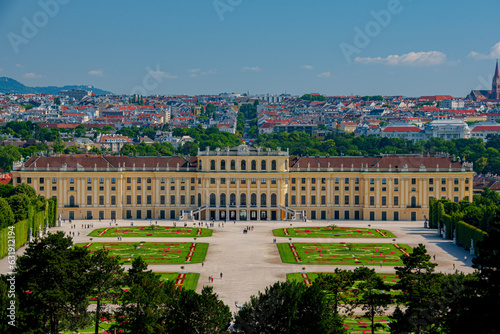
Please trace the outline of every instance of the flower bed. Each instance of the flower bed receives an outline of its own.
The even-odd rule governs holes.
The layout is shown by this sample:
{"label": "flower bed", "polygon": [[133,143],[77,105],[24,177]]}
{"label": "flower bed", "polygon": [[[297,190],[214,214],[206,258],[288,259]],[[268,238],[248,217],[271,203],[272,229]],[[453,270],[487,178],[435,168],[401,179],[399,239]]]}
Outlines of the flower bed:
{"label": "flower bed", "polygon": [[389,231],[376,229],[364,228],[342,227],[301,227],[299,228],[285,228],[273,230],[274,236],[283,237],[292,237],[315,238],[395,238],[395,235]]}

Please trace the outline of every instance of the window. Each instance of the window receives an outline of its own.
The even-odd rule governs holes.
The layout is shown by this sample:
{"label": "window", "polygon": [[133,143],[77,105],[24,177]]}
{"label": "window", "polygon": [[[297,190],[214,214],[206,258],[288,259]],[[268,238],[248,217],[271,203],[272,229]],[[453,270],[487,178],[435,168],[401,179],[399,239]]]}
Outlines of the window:
{"label": "window", "polygon": [[417,206],[416,197],[414,196],[412,196],[410,201],[411,205],[412,208],[416,208]]}
{"label": "window", "polygon": [[459,187],[454,187],[454,192],[458,192],[459,191]]}
{"label": "window", "polygon": [[322,178],[321,181],[322,184],[326,184],[326,178]]}
{"label": "window", "polygon": [[104,205],[104,196],[99,196],[99,205]]}
{"label": "window", "polygon": [[393,201],[393,205],[395,206],[399,206],[399,198],[398,196],[394,196]]}
{"label": "window", "polygon": [[321,189],[321,191],[326,191],[326,187],[324,186],[322,186]]}
{"label": "window", "polygon": [[335,178],[335,184],[339,184],[340,182],[339,178]]}
{"label": "window", "polygon": [[57,189],[56,185],[55,187],[54,185],[52,188],[52,191],[56,191]]}
{"label": "window", "polygon": [[231,160],[230,164],[230,168],[231,170],[235,170],[236,169],[235,164],[235,160]]}
{"label": "window", "polygon": [[411,192],[416,192],[416,187],[412,187],[411,190]]}
{"label": "window", "polygon": [[226,195],[225,193],[221,193],[220,196],[220,206],[225,207],[226,205]]}
{"label": "window", "polygon": [[161,205],[165,205],[165,195],[161,195],[160,198],[160,203]]}
{"label": "window", "polygon": [[141,184],[142,180],[141,177],[137,177],[137,183],[140,184]]}
{"label": "window", "polygon": [[127,177],[127,183],[131,183],[131,178],[129,177]]}
{"label": "window", "polygon": [[190,198],[190,205],[195,205],[195,195],[191,195]]}
{"label": "window", "polygon": [[170,181],[170,183],[175,184],[176,180],[175,182],[175,178],[172,177]]}
{"label": "window", "polygon": [[345,205],[349,205],[349,196],[347,195],[345,195],[344,202]]}
{"label": "window", "polygon": [[160,183],[163,184],[165,183],[165,178],[163,177],[160,178]]}
{"label": "window", "polygon": [[222,185],[226,184],[226,179],[225,178],[221,178],[220,180],[220,184]]}
{"label": "window", "polygon": [[296,178],[292,178],[291,181],[292,184],[296,184]]}
{"label": "window", "polygon": [[266,178],[261,178],[261,184],[266,184]]}
{"label": "window", "polygon": [[266,162],[267,161],[263,160],[261,162],[261,170],[266,170]]}
{"label": "window", "polygon": [[441,191],[444,192],[446,192],[446,187],[441,187]]}
{"label": "window", "polygon": [[147,200],[146,204],[151,205],[152,203],[152,196],[151,195],[147,195]]}
{"label": "window", "polygon": [[44,186],[40,186],[39,189],[39,191],[44,191]]}
{"label": "window", "polygon": [[175,205],[175,195],[171,195],[170,202],[171,205]]}
{"label": "window", "polygon": [[399,179],[395,178],[394,181],[394,185],[398,185],[399,183]]}
{"label": "window", "polygon": [[374,185],[375,183],[375,182],[374,178],[371,178],[369,182],[370,182],[371,185]]}
{"label": "window", "polygon": [[[87,184],[92,184],[92,178],[87,178]],[[41,181],[40,183],[42,183]]]}
{"label": "window", "polygon": [[[171,191],[175,191],[175,187],[173,184],[170,188]],[[139,188],[138,190],[140,190]]]}
{"label": "window", "polygon": [[[71,177],[69,182],[70,184],[74,184],[75,183],[75,179],[72,177]],[[27,183],[31,183],[31,178],[29,178],[29,182]]]}
{"label": "window", "polygon": [[311,197],[311,205],[316,205],[316,197],[317,196],[313,195]]}
{"label": "window", "polygon": [[99,189],[99,191],[104,191],[104,187],[102,186],[100,186]]}
{"label": "window", "polygon": [[111,178],[111,184],[116,184],[116,178]]}
{"label": "window", "polygon": [[381,204],[382,206],[386,206],[387,204],[387,198],[386,196],[382,196],[381,199]]}
{"label": "window", "polygon": [[265,207],[268,205],[266,204],[267,198],[265,193],[264,193],[262,194],[261,195],[261,207]]}
{"label": "window", "polygon": [[216,205],[216,196],[213,192],[211,195],[210,193],[210,207],[215,207]]}
{"label": "window", "polygon": [[221,170],[226,170],[226,164],[225,160],[221,160]]}
{"label": "window", "polygon": [[53,177],[52,180],[52,184],[57,184],[57,178]]}
{"label": "window", "polygon": [[240,196],[240,205],[242,206],[246,206],[246,194],[244,193],[243,192]]}
{"label": "window", "polygon": [[302,178],[301,181],[302,184],[305,184],[306,182],[306,178]]}
{"label": "window", "polygon": [[429,192],[433,192],[434,191],[434,187],[429,187]]}
{"label": "window", "polygon": [[316,191],[316,187],[312,186],[314,187],[311,187],[311,191]]}
{"label": "window", "polygon": [[87,191],[92,191],[92,187],[90,186],[88,186],[87,189]]}
{"label": "window", "polygon": [[211,160],[210,163],[210,170],[215,171],[216,167],[215,162],[215,160]]}
{"label": "window", "polygon": [[272,160],[271,165],[271,170],[273,170],[273,171],[277,170],[277,165],[276,160]]}
{"label": "window", "polygon": [[429,180],[429,185],[433,185],[434,184],[434,180],[435,179],[431,178]]}
{"label": "window", "polygon": [[210,184],[214,185],[215,183],[215,178],[210,178]]}
{"label": "window", "polygon": [[303,195],[301,197],[301,204],[304,205],[306,204],[306,197],[307,196]]}
{"label": "window", "polygon": [[256,166],[256,162],[257,161],[253,160],[251,162],[251,170],[254,171],[257,169]]}
{"label": "window", "polygon": [[277,184],[277,182],[276,178],[271,178],[271,184],[275,184],[273,185]]}
{"label": "window", "polygon": [[321,205],[326,205],[326,197],[327,196],[323,195],[321,197]]}
{"label": "window", "polygon": [[355,178],[355,184],[359,184],[360,181],[359,178]]}
{"label": "window", "polygon": [[382,185],[386,185],[387,183],[387,179],[386,178],[382,178]]}
{"label": "window", "polygon": [[252,193],[251,196],[251,204],[252,206],[256,206],[257,204],[257,195],[254,193]]}
{"label": "window", "polygon": [[337,186],[335,186],[334,189],[335,191],[339,191],[339,187]]}
{"label": "window", "polygon": [[345,179],[344,183],[347,184],[349,184],[349,178],[345,178]]}
{"label": "window", "polygon": [[355,205],[359,205],[359,195],[355,195],[354,198],[354,203]]}
{"label": "window", "polygon": [[457,203],[459,202],[459,197],[454,196],[456,197],[454,197],[454,202]]}
{"label": "window", "polygon": [[131,195],[127,195],[126,200],[127,205],[131,205],[132,203]]}
{"label": "window", "polygon": [[339,205],[340,201],[339,200],[339,195],[335,195],[334,198],[334,203],[335,205]]}
{"label": "window", "polygon": [[271,196],[271,205],[272,207],[276,207],[277,205],[277,195],[274,193],[272,193]]}
{"label": "window", "polygon": [[305,185],[304,187],[303,185],[301,188],[302,191],[305,191],[306,189]]}
{"label": "window", "polygon": [[291,205],[296,205],[296,197],[297,196],[293,195],[291,197]]}
{"label": "window", "polygon": [[382,187],[381,190],[382,192],[386,192],[387,191],[387,187]]}
{"label": "window", "polygon": [[370,202],[370,206],[374,206],[375,204],[375,197],[374,196],[370,196],[370,200],[369,198]]}
{"label": "window", "polygon": [[294,187],[293,185],[291,188],[292,191],[295,191],[296,189],[295,185]]}
{"label": "window", "polygon": [[467,179],[469,178],[465,179],[465,184],[469,184],[469,179]]}
{"label": "window", "polygon": [[230,184],[236,184],[236,182],[235,178],[231,178],[230,180]]}
{"label": "window", "polygon": [[251,180],[251,184],[256,184],[256,178],[252,178]]}
{"label": "window", "polygon": [[399,190],[399,187],[394,187],[393,191],[394,190],[396,192],[400,191]]}
{"label": "window", "polygon": [[[69,187],[70,192],[71,191],[74,191],[74,187]],[[465,187],[467,188],[469,187]],[[469,189],[465,189],[467,190]]]}
{"label": "window", "polygon": [[247,161],[243,160],[241,162],[241,170],[246,170],[246,162]]}
{"label": "window", "polygon": [[460,179],[456,178],[454,180],[454,185],[458,185],[459,184],[459,180]]}
{"label": "window", "polygon": [[376,187],[370,187],[370,192],[373,192],[375,188]]}
{"label": "window", "polygon": [[195,183],[195,178],[193,178],[195,177],[191,178],[190,182],[191,184],[195,184],[196,182]]}
{"label": "window", "polygon": [[102,178],[99,178],[99,184],[104,184],[104,178],[100,177]]}
{"label": "window", "polygon": [[88,195],[87,198],[87,205],[92,205],[92,196]]}
{"label": "window", "polygon": [[312,178],[311,180],[311,184],[316,184],[316,178]]}
{"label": "window", "polygon": [[446,178],[442,178],[441,180],[441,184],[444,185],[446,185]]}
{"label": "window", "polygon": [[414,185],[416,185],[416,178],[412,178],[411,180],[411,184]]}
{"label": "window", "polygon": [[345,186],[344,190],[345,188],[345,191],[349,191],[349,186]]}
{"label": "window", "polygon": [[[186,190],[185,189],[185,186],[181,186],[180,189],[182,191]],[[152,187],[148,186],[147,190],[151,190],[151,188]]]}
{"label": "window", "polygon": [[240,181],[240,183],[243,184],[241,185],[246,184],[246,178],[242,178]]}
{"label": "window", "polygon": [[137,195],[136,202],[139,206],[140,205],[142,204],[142,199],[141,195]]}
{"label": "window", "polygon": [[185,205],[185,195],[181,195],[180,198],[180,203],[181,205]]}

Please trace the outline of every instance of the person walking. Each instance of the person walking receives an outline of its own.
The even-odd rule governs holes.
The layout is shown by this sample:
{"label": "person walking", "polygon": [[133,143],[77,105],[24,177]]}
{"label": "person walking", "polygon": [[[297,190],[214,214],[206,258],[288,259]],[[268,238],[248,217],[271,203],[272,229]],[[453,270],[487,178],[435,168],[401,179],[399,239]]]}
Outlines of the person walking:
{"label": "person walking", "polygon": [[204,267],[204,261],[202,261],[201,265],[202,263],[202,267]]}
{"label": "person walking", "polygon": [[221,280],[223,277],[223,273],[221,271],[220,276]]}

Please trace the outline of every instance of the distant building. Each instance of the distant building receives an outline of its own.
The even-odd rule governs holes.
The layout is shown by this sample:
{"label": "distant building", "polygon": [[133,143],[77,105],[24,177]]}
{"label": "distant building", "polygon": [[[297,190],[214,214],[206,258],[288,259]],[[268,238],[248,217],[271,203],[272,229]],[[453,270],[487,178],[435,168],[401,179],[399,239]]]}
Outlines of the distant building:
{"label": "distant building", "polygon": [[65,91],[67,90],[61,91],[57,94],[62,97],[67,97],[72,98],[78,101],[82,100],[84,97],[89,95],[92,93],[85,90],[75,89],[76,90],[71,90]]}
{"label": "distant building", "polygon": [[492,80],[492,88],[490,91],[486,90],[472,90],[467,97],[467,99],[475,101],[484,101],[489,100],[496,101],[500,101],[500,77],[498,65],[498,59],[496,65],[495,73]]}
{"label": "distant building", "polygon": [[396,124],[391,124],[382,129],[380,136],[390,138],[400,138],[416,142],[423,139],[422,131],[423,130],[414,125],[403,123],[394,123]]}
{"label": "distant building", "polygon": [[125,143],[129,143],[132,144],[132,139],[128,138],[129,137],[113,134],[115,135],[101,135],[97,137],[97,141],[96,141],[99,145],[101,150],[107,149],[108,150],[112,152],[118,152],[121,150]]}
{"label": "distant building", "polygon": [[500,124],[495,122],[493,123],[483,122],[478,123],[474,124],[471,130],[471,138],[481,138],[485,143],[487,140],[487,136],[490,135],[500,135]]}
{"label": "distant building", "polygon": [[436,120],[438,121],[433,121],[427,124],[424,130],[425,132],[425,139],[436,137],[448,140],[453,139],[466,139],[470,138],[471,134],[468,124],[460,120]]}
{"label": "distant building", "polygon": [[462,109],[465,107],[465,103],[463,100],[451,99],[447,99],[443,101],[442,101],[440,105],[441,108],[448,109]]}

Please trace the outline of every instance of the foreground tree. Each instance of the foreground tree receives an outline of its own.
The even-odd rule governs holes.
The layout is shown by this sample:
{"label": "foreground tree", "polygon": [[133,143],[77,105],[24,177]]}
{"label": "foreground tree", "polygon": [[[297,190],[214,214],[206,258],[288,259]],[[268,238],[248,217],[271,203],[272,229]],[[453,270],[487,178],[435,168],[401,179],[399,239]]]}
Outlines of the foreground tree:
{"label": "foreground tree", "polygon": [[87,324],[89,318],[87,313],[89,288],[87,282],[87,274],[89,267],[89,254],[86,249],[78,247],[74,248],[71,237],[65,237],[61,231],[54,234],[50,234],[36,243],[30,244],[23,255],[18,257],[17,263],[16,291],[19,298],[19,315],[18,329],[23,333],[58,333],[64,329],[75,330]]}
{"label": "foreground tree", "polygon": [[120,264],[120,257],[109,257],[109,251],[104,249],[99,249],[90,255],[90,264],[88,280],[91,288],[91,296],[96,297],[96,309],[94,313],[94,328],[95,334],[99,334],[100,317],[111,315],[107,312],[106,304],[102,303],[106,301],[110,301],[114,303],[122,290],[121,288],[123,281],[123,269]]}
{"label": "foreground tree", "polygon": [[398,305],[392,317],[391,328],[391,333],[423,333],[428,331],[434,327],[436,317],[440,309],[434,302],[439,296],[440,288],[439,282],[433,272],[437,264],[432,263],[425,247],[423,244],[419,244],[412,252],[409,256],[403,255],[401,257],[404,267],[396,267],[396,272],[401,280],[396,284],[395,289],[400,289],[402,293],[397,300],[405,306],[403,310]]}
{"label": "foreground tree", "polygon": [[318,334],[327,333],[345,333],[341,322],[336,321],[335,316],[330,312],[326,295],[319,285],[315,284],[308,288],[302,282],[289,281],[284,282],[278,282],[267,288],[264,293],[260,292],[258,296],[252,296],[250,302],[245,303],[235,317],[235,325],[239,332],[250,334],[251,333],[273,334],[280,333],[314,333]]}
{"label": "foreground tree", "polygon": [[352,311],[353,306],[349,300],[349,295],[348,291],[352,288],[355,282],[355,277],[353,272],[349,270],[344,270],[336,268],[334,274],[326,275],[321,273],[314,283],[319,285],[327,294],[329,305],[335,317],[338,317],[341,312],[348,314]]}

